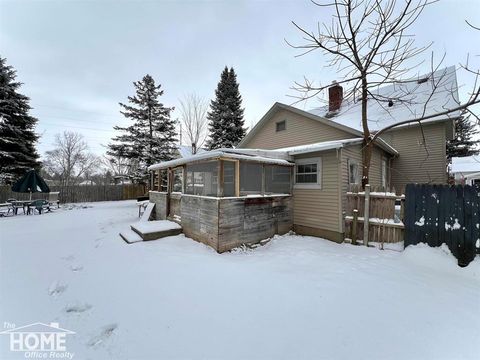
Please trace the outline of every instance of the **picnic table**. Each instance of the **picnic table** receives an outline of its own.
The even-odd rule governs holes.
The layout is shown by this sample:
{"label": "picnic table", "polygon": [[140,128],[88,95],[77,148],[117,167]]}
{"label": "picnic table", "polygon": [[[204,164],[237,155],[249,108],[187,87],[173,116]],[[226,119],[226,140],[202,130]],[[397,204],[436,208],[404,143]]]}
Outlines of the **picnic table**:
{"label": "picnic table", "polygon": [[[10,211],[14,212],[14,209],[12,204],[7,202],[8,203],[0,203],[0,210],[3,208],[7,208],[7,214],[11,212]],[[6,215],[1,211],[0,211],[0,217]]]}

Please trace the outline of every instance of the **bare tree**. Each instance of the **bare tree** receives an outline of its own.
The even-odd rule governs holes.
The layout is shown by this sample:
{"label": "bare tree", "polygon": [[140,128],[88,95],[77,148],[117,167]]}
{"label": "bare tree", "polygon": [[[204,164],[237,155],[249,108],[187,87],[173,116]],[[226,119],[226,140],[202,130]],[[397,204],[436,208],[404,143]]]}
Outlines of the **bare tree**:
{"label": "bare tree", "polygon": [[197,95],[193,93],[184,96],[183,100],[180,100],[181,120],[181,126],[183,126],[185,130],[187,139],[192,147],[192,154],[197,154],[198,149],[202,147],[206,139],[207,120],[206,117],[208,109],[208,105],[206,100]]}
{"label": "bare tree", "polygon": [[88,145],[84,140],[82,134],[66,131],[55,136],[54,149],[46,152],[45,169],[51,173],[58,175],[63,186],[75,185],[82,176],[88,176],[94,173],[95,169],[99,164],[99,160],[97,156],[88,151]]}
{"label": "bare tree", "polygon": [[[404,77],[423,61],[417,61],[419,55],[430,46],[418,47],[414,46],[413,36],[408,34],[408,30],[419,17],[426,7],[437,0],[406,0],[402,1],[392,0],[383,1],[373,0],[333,0],[324,4],[312,1],[316,6],[321,7],[323,11],[332,10],[332,23],[319,25],[316,31],[310,32],[293,22],[294,26],[302,33],[304,43],[300,45],[287,44],[302,51],[298,57],[319,49],[328,58],[327,66],[334,67],[342,78],[338,83],[347,85],[349,89],[345,94],[344,98],[361,104],[361,120],[364,138],[363,155],[363,168],[362,187],[369,182],[369,172],[374,141],[385,129],[375,134],[371,133],[368,122],[368,101],[376,101],[383,107],[392,101],[409,102],[409,94],[398,95],[395,99],[383,97],[375,90],[381,85],[405,82]],[[431,116],[426,116],[426,104],[423,114],[417,114],[409,120],[390,126],[389,128],[411,122],[420,122],[425,119],[461,111],[478,102],[480,90],[476,82],[470,101],[457,107],[451,107]],[[317,85],[305,78],[303,82],[296,82],[293,88],[299,92],[297,102],[315,97],[328,88],[331,84],[321,84]],[[434,80],[432,95],[442,82],[442,78]],[[432,60],[432,73],[439,68],[439,64],[435,67]],[[478,76],[478,71],[471,72]]]}
{"label": "bare tree", "polygon": [[133,170],[138,167],[135,160],[124,157],[118,156],[113,156],[105,155],[102,159],[102,163],[105,167],[107,171],[111,173],[114,178],[120,178],[122,181],[126,178],[131,178],[133,175]]}

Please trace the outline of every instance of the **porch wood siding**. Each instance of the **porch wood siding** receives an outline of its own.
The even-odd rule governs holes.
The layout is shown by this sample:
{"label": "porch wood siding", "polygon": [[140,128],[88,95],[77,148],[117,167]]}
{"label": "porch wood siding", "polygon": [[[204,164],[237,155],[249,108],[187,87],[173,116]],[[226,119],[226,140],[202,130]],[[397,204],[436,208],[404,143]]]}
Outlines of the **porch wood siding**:
{"label": "porch wood siding", "polygon": [[183,231],[186,236],[210,246],[217,250],[218,248],[218,230],[219,208],[219,201],[215,198],[210,198],[186,195],[188,196],[181,196],[180,206],[181,218],[181,224]]}
{"label": "porch wood siding", "polygon": [[[252,139],[241,146],[243,148],[275,149],[280,148],[315,143],[323,141],[327,141],[343,139],[354,138],[355,136],[342,130],[326,125],[314,120],[306,118],[286,110],[281,110],[270,119],[256,134]],[[276,123],[286,119],[286,130],[276,132]]]}
{"label": "porch wood siding", "polygon": [[341,208],[338,195],[340,185],[338,173],[340,158],[340,153],[335,150],[330,151],[304,155],[295,157],[295,159],[305,158],[322,157],[322,189],[299,189],[294,187],[293,192],[293,203],[294,225],[312,228],[320,228],[337,233],[342,232],[342,226],[339,221],[339,217],[341,213]]}
{"label": "porch wood siding", "polygon": [[391,184],[398,191],[403,191],[407,183],[422,183],[443,184],[447,183],[446,160],[446,128],[451,123],[447,121],[433,124],[423,124],[423,130],[425,135],[428,151],[428,155],[423,144],[421,128],[418,126],[394,129],[381,136],[387,141],[398,151],[400,155],[392,161]]}
{"label": "porch wood siding", "polygon": [[257,243],[262,240],[270,238],[276,234],[284,234],[293,229],[292,214],[292,200],[291,196],[273,197],[259,198],[225,199],[219,199],[218,238],[218,252],[222,252],[230,250],[243,244],[252,244]]}

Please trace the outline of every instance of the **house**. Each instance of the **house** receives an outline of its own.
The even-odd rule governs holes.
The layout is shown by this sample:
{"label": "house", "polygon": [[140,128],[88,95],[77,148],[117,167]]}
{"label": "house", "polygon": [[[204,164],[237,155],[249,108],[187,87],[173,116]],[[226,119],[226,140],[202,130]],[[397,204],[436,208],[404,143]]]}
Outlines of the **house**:
{"label": "house", "polygon": [[[153,190],[149,200],[155,202],[157,219],[169,218],[180,222],[186,235],[210,245],[220,253],[245,243],[255,243],[263,239],[292,230],[300,234],[318,236],[341,243],[345,236],[345,220],[346,194],[350,187],[359,185],[362,177],[362,160],[363,132],[360,123],[360,104],[343,99],[343,88],[335,83],[329,89],[329,105],[307,111],[276,102],[235,149],[220,149],[150,166]],[[370,185],[386,189],[394,188],[401,193],[407,183],[447,183],[446,141],[454,136],[454,115],[449,117],[434,117],[425,122],[400,126],[383,133],[374,143],[370,172]],[[434,114],[458,103],[455,69],[451,67],[412,80],[379,88],[375,95],[387,101],[385,105],[372,100],[368,104],[370,132],[374,133],[384,127],[407,119]],[[163,183],[154,179],[167,179]]]}
{"label": "house", "polygon": [[473,185],[480,185],[480,156],[471,156],[467,157],[458,157],[452,158],[451,169],[451,173],[453,176],[456,184]]}

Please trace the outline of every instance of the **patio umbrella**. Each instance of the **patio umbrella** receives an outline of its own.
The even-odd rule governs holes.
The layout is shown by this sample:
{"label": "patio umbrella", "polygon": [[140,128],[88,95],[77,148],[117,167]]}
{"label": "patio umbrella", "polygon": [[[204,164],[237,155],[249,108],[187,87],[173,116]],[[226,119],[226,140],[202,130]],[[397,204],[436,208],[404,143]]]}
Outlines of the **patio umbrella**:
{"label": "patio umbrella", "polygon": [[43,178],[34,171],[36,170],[30,170],[19,180],[12,186],[12,191],[22,193],[30,193],[30,201],[31,199],[31,194],[37,192],[51,192],[48,186],[45,182]]}

